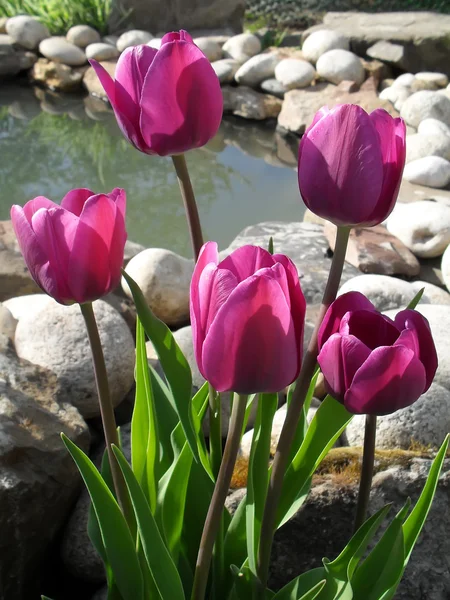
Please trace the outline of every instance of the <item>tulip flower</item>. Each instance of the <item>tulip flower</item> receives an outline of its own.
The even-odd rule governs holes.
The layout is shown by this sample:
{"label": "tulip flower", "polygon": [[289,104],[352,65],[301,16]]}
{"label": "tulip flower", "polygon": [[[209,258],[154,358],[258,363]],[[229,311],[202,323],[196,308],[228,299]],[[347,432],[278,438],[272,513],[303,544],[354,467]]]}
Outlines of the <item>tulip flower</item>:
{"label": "tulip flower", "polygon": [[190,311],[196,360],[201,373],[218,392],[233,391],[242,394],[261,392],[277,392],[294,381],[299,373],[302,354],[303,333],[306,304],[300,285],[296,268],[289,258],[280,254],[272,255],[264,249],[249,245],[239,248],[219,263],[217,243],[207,242],[201,250],[192,278],[190,297]]}
{"label": "tulip flower", "polygon": [[221,121],[223,109],[223,99],[219,81],[210,63],[185,30],[164,35],[159,50],[146,45],[140,45],[126,49],[118,59],[114,81],[104,68],[94,60],[90,61],[112,105],[119,125],[125,137],[141,152],[163,156],[179,154],[191,149],[203,146],[217,133]]}
{"label": "tulip flower", "polygon": [[120,283],[126,237],[125,220],[126,196],[124,190],[116,188],[109,194],[95,194],[89,189],[74,189],[65,196],[60,206],[41,196],[27,202],[23,208],[15,204],[11,209],[12,223],[23,255],[28,268],[35,282],[49,295],[62,304],[83,303],[90,302],[108,294]]}
{"label": "tulip flower", "polygon": [[369,300],[358,292],[349,292],[336,299],[329,308],[319,330],[318,337],[319,350],[318,361],[329,393],[345,405],[348,411],[356,414],[387,415],[412,404],[430,387],[437,368],[437,354],[427,319],[417,311],[408,309],[399,312],[393,320],[377,311]]}
{"label": "tulip flower", "polygon": [[299,150],[298,177],[300,192],[306,206],[315,214],[339,226],[373,226],[382,222],[391,213],[397,198],[405,162],[406,151],[405,146],[406,128],[402,119],[391,117],[384,109],[377,109],[369,115],[359,106],[346,104],[330,109],[324,107],[317,112],[312,123],[301,139]]}

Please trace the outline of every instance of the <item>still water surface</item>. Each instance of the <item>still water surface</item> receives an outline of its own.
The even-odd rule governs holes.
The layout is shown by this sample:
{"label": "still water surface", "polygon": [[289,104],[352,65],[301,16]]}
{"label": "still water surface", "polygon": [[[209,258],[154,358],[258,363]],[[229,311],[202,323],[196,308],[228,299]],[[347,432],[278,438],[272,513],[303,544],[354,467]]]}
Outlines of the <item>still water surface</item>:
{"label": "still water surface", "polygon": [[[44,195],[57,202],[72,188],[87,187],[97,192],[108,191],[115,187],[124,187],[127,193],[127,225],[130,239],[148,246],[168,248],[186,256],[191,253],[179,191],[171,159],[143,155],[128,144],[121,136],[113,116],[100,101],[72,96],[60,96],[35,88],[0,84],[0,219],[9,219],[9,207],[15,203],[21,204],[38,195]],[[188,153],[187,159],[196,195],[205,237],[217,241],[220,248],[225,248],[245,226],[268,220],[293,221],[301,220],[304,209],[299,197],[294,152],[274,130],[273,125],[253,124],[237,119],[223,121],[218,135],[204,148]]]}

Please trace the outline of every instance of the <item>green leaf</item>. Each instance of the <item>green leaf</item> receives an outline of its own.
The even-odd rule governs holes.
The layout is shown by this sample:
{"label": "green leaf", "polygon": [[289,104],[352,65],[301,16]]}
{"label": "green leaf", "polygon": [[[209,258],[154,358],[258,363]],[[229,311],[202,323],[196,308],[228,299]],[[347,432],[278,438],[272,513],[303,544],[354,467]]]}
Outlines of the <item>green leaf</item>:
{"label": "green leaf", "polygon": [[266,588],[263,599],[259,593],[259,581],[256,576],[248,566],[243,566],[240,570],[236,565],[232,564],[231,569],[234,581],[234,585],[229,600],[251,600],[252,598],[264,600],[273,600],[275,594],[270,590]]}
{"label": "green leaf", "polygon": [[422,297],[425,290],[425,288],[421,288],[414,297],[411,301],[407,306],[407,309],[415,309]]}
{"label": "green leaf", "polygon": [[61,434],[62,439],[78,468],[89,492],[99,525],[108,561],[110,565],[118,588],[124,600],[144,600],[143,578],[136,552],[135,544],[122,513],[112,493],[91,460],[72,442],[63,434]]}
{"label": "green leaf", "polygon": [[312,600],[316,598],[326,584],[326,575],[324,567],[320,567],[302,574],[290,582],[274,595],[273,600]]}
{"label": "green leaf", "polygon": [[180,578],[174,562],[162,538],[153,516],[150,506],[138,482],[120,449],[113,446],[113,450],[123,474],[129,491],[138,526],[139,535],[144,553],[149,569],[162,600],[184,600],[185,596]]}
{"label": "green leaf", "polygon": [[258,401],[257,411],[248,466],[246,506],[247,548],[249,565],[252,572],[256,574],[256,563],[260,537],[261,525],[269,480],[269,466],[271,442],[272,423],[278,404],[278,394],[260,394]]}
{"label": "green leaf", "polygon": [[196,461],[200,461],[197,445],[197,440],[194,428],[191,405],[192,383],[192,377],[189,365],[174,338],[169,328],[153,314],[149,308],[139,287],[124,270],[123,275],[131,290],[138,314],[147,335],[152,342],[160,361],[174,400],[177,412],[189,445]]}
{"label": "green leaf", "polygon": [[344,406],[328,395],[321,404],[310,424],[303,442],[289,466],[285,474],[281,498],[278,513],[278,527],[288,521],[295,513],[303,499],[310,484],[310,479],[317,468],[330,449],[334,444],[353,416],[346,410]]}
{"label": "green leaf", "polygon": [[147,495],[152,512],[156,511],[159,444],[155,408],[155,402],[149,374],[148,363],[145,342],[145,332],[139,317],[136,324],[136,367],[135,371],[136,385],[135,403],[133,413],[131,427],[131,437],[132,465],[134,474]]}
{"label": "green leaf", "polygon": [[[289,463],[291,463],[303,442],[305,436],[308,428],[308,424],[307,417],[313,396],[318,377],[320,373],[319,367],[317,367],[311,380],[305,400],[301,415],[293,442],[291,446]],[[291,402],[293,394],[295,390],[295,383],[290,386],[287,397],[287,401],[288,407]]]}
{"label": "green leaf", "polygon": [[273,238],[274,237],[270,236],[268,246],[268,251],[272,256],[274,253],[274,247]]}

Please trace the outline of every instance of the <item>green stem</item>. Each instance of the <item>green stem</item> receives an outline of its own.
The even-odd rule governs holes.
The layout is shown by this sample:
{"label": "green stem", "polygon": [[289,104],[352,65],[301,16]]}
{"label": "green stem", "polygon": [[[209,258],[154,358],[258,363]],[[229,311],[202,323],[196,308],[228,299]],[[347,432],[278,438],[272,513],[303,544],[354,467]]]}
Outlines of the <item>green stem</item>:
{"label": "green stem", "polygon": [[375,454],[376,431],[377,419],[376,415],[366,415],[363,454],[360,483],[358,497],[354,529],[355,533],[365,521],[367,513],[369,502],[373,474]]}
{"label": "green stem", "polygon": [[109,388],[107,372],[102,348],[92,303],[79,304],[81,311],[84,318],[90,343],[101,416],[103,427],[106,446],[115,491],[118,502],[126,519],[129,524],[133,523],[134,519],[133,513],[126,486],[121,470],[115,458],[112,448],[112,444],[120,447],[119,439],[113,407],[111,402]]}
{"label": "green stem", "polygon": [[195,261],[197,259],[201,248],[203,244],[203,235],[197,205],[184,154],[172,156],[173,163],[175,168],[180,189],[186,214]]}
{"label": "green stem", "polygon": [[222,458],[222,443],[221,420],[221,398],[219,393],[209,384],[209,442],[211,467],[214,475],[217,478]]}
{"label": "green stem", "polygon": [[228,492],[239,448],[245,416],[247,400],[247,395],[236,394],[233,403],[228,433],[221,464],[211,501],[206,518],[200,544],[194,578],[191,600],[204,600],[208,579],[209,569],[215,540],[219,531],[225,502]]}
{"label": "green stem", "polygon": [[318,351],[318,330],[327,310],[336,297],[344,264],[350,230],[349,228],[339,227],[337,231],[336,244],[328,279],[314,331],[305,354],[300,372],[293,395],[280,436],[272,466],[271,475],[261,528],[260,544],[258,556],[257,573],[262,586],[263,593],[267,586],[273,537],[276,529],[277,511],[282,489],[284,476],[288,463],[291,447],[302,411],[309,385],[315,369]]}

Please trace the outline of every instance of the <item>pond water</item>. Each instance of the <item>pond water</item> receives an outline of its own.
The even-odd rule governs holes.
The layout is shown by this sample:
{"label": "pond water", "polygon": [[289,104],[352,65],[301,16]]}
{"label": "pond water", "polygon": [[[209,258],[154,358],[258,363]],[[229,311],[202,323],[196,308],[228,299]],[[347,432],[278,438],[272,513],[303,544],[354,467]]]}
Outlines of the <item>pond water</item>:
{"label": "pond water", "polygon": [[[70,188],[87,187],[97,192],[123,187],[127,192],[127,225],[130,239],[148,246],[168,248],[186,256],[192,256],[179,190],[170,158],[151,157],[140,153],[125,141],[119,131],[113,115],[104,103],[98,99],[56,94],[24,85],[4,85],[0,86],[0,219],[8,219],[11,204],[22,204],[40,194],[58,202]],[[226,118],[217,135],[206,147],[186,154],[206,239],[216,240],[224,249],[245,226],[268,220],[297,221],[302,219],[304,208],[299,197],[295,167],[295,143],[291,145],[274,130],[274,124],[252,124],[240,119]]]}

